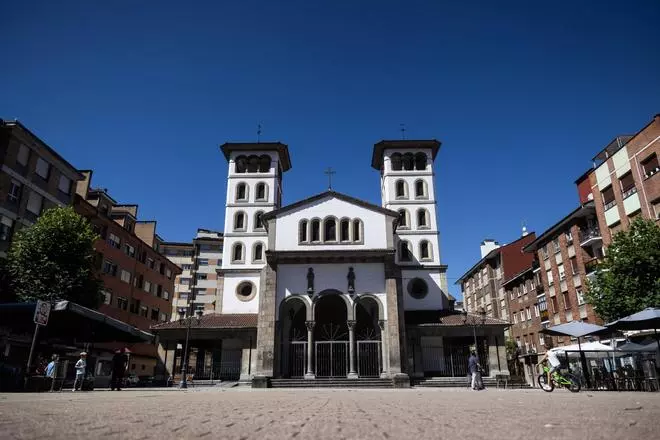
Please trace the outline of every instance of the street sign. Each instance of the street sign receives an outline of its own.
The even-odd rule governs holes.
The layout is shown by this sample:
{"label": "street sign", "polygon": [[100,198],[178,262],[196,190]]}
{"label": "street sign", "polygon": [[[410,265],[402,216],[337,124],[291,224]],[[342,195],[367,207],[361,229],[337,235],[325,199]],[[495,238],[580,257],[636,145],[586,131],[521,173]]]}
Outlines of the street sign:
{"label": "street sign", "polygon": [[36,306],[34,316],[34,323],[38,325],[45,326],[47,325],[49,316],[51,310],[51,306],[50,302],[43,301],[39,300]]}

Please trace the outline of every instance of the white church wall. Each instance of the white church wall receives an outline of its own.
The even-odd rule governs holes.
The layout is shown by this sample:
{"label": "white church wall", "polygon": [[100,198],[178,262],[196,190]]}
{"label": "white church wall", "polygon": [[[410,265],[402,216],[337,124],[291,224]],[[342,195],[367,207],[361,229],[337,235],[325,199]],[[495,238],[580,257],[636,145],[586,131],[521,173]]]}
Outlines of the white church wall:
{"label": "white church wall", "polygon": [[355,275],[355,296],[368,293],[373,294],[382,302],[385,312],[383,319],[387,319],[386,313],[385,275],[383,263],[360,263],[354,264],[346,263],[344,264],[279,264],[277,274],[277,313],[279,313],[279,304],[287,297],[291,295],[305,293],[307,289],[307,274],[310,267],[314,269],[314,286],[316,294],[328,289],[332,289],[347,293],[348,287],[347,275],[350,267],[353,267]]}
{"label": "white church wall", "polygon": [[[235,273],[228,272],[224,274],[224,283],[222,299],[222,312],[227,314],[232,313],[258,313],[260,281],[260,273],[256,271],[253,274]],[[250,301],[244,301],[239,298],[236,291],[238,286],[244,281],[252,282],[256,293]]]}
{"label": "white church wall", "polygon": [[[443,279],[444,275],[437,272],[431,272],[423,270],[406,270],[402,270],[403,303],[405,310],[439,310],[445,308],[445,302],[444,295],[442,291],[442,286],[447,283]],[[410,295],[408,285],[415,278],[421,278],[427,283],[428,289],[427,295],[421,299],[416,299]]]}
{"label": "white church wall", "polygon": [[[276,219],[276,250],[307,250],[311,251],[328,250],[382,249],[387,248],[386,221],[390,221],[390,218],[379,212],[364,208],[333,197],[328,198],[318,202],[284,214]],[[303,219],[311,220],[315,218],[323,219],[329,216],[334,216],[338,219],[345,217],[362,220],[363,226],[363,242],[354,244],[299,244],[298,237],[299,222]],[[339,223],[336,230],[339,236]]]}
{"label": "white church wall", "polygon": [[[399,243],[402,239],[410,243],[410,248],[413,254],[413,259],[409,262],[400,262],[398,259],[401,255],[397,253],[397,263],[401,265],[402,267],[406,265],[425,265],[423,264],[438,265],[440,264],[440,254],[437,234],[430,235],[402,234],[397,236],[397,240],[394,240],[398,250],[399,248],[400,250]],[[424,240],[429,242],[431,246],[431,253],[432,259],[427,259],[421,260],[420,242]]]}

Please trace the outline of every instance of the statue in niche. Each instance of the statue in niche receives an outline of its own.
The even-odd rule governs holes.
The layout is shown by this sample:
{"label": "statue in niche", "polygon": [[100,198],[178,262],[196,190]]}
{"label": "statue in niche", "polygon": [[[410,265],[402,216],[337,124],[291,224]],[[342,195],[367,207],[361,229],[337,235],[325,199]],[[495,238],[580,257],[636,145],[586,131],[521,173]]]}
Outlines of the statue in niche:
{"label": "statue in niche", "polygon": [[347,276],[348,282],[348,293],[353,294],[355,291],[355,275],[353,267],[349,267],[349,271]]}
{"label": "statue in niche", "polygon": [[314,276],[315,278],[314,272],[312,267],[308,268],[307,279],[307,293],[311,296],[314,292]]}

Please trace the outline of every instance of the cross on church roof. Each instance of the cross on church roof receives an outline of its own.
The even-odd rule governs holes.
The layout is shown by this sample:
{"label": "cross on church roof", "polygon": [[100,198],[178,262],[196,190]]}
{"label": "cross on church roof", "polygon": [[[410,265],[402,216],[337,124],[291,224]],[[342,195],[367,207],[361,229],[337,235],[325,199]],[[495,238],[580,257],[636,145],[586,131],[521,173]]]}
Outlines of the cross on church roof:
{"label": "cross on church roof", "polygon": [[328,185],[328,190],[331,190],[332,188],[332,175],[336,174],[336,172],[331,169],[333,168],[329,167],[324,171],[324,174],[328,175],[328,180],[329,178]]}

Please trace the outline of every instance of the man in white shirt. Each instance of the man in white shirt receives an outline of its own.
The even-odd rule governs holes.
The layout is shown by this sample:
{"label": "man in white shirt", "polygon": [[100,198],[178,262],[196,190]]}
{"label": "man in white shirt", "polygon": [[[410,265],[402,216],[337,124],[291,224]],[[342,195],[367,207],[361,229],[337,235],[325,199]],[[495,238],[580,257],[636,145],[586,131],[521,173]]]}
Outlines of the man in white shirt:
{"label": "man in white shirt", "polygon": [[539,361],[538,365],[540,365],[547,359],[551,367],[548,372],[548,383],[550,383],[551,378],[552,374],[556,372],[560,369],[561,363],[559,356],[565,356],[565,351],[560,347],[559,347],[548,350],[545,354]]}
{"label": "man in white shirt", "polygon": [[86,361],[87,353],[83,351],[80,355],[80,359],[76,362],[75,366],[76,372],[76,377],[74,383],[73,391],[75,392],[79,382],[82,390],[84,382],[84,377],[86,369]]}

